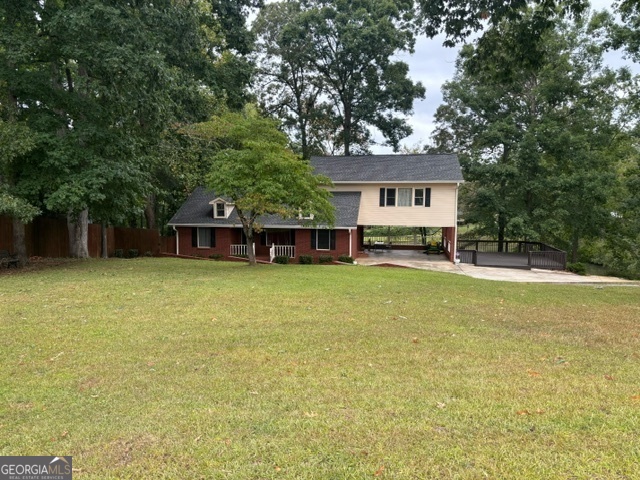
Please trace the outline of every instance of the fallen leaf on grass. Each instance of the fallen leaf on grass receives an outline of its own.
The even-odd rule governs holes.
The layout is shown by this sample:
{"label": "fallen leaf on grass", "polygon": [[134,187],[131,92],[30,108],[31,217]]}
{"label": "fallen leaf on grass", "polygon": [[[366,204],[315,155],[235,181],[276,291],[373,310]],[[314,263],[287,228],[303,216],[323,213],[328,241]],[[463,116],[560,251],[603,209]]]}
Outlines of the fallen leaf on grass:
{"label": "fallen leaf on grass", "polygon": [[635,396],[631,396],[631,399],[635,401],[640,401],[640,395],[633,395]]}
{"label": "fallen leaf on grass", "polygon": [[414,337],[412,340],[412,343],[416,343],[415,344],[419,343],[419,341],[418,337]]}
{"label": "fallen leaf on grass", "polygon": [[540,373],[532,370],[527,370],[527,373],[532,377],[539,377],[540,375]]}
{"label": "fallen leaf on grass", "polygon": [[604,375],[604,378],[607,380],[614,380],[614,377],[611,375]]}
{"label": "fallen leaf on grass", "polygon": [[384,468],[385,469],[384,465],[381,465],[378,470],[374,473],[374,476],[379,477],[377,476],[381,476],[384,472]]}
{"label": "fallen leaf on grass", "polygon": [[277,472],[281,471],[281,467],[277,466],[276,467],[275,465],[274,470]]}
{"label": "fallen leaf on grass", "polygon": [[446,406],[446,404],[441,402],[437,402],[436,406],[440,409],[444,409]]}

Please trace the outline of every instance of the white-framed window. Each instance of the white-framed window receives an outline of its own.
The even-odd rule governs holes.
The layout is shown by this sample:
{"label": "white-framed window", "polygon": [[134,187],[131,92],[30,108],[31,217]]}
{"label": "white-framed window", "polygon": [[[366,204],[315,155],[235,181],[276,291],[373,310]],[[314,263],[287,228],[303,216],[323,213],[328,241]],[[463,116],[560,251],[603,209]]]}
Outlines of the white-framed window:
{"label": "white-framed window", "polygon": [[431,207],[431,188],[421,188],[415,189],[414,196],[414,205],[417,206]]}
{"label": "white-framed window", "polygon": [[412,207],[412,188],[398,188],[398,192],[397,205],[400,207],[404,206],[408,207]]}
{"label": "white-framed window", "polygon": [[320,229],[312,230],[311,235],[311,248],[314,250],[335,250],[336,240],[336,230]]}
{"label": "white-framed window", "polygon": [[396,188],[380,188],[380,195],[379,206],[383,207],[396,206]]}
{"label": "white-framed window", "polygon": [[211,228],[203,227],[194,227],[192,230],[192,246],[199,248],[210,248],[215,247],[215,229]]}
{"label": "white-framed window", "polygon": [[330,230],[316,230],[317,236],[317,250],[330,250]]}
{"label": "white-framed window", "polygon": [[214,214],[215,218],[226,218],[226,207],[224,203],[222,202],[216,202],[214,205]]}

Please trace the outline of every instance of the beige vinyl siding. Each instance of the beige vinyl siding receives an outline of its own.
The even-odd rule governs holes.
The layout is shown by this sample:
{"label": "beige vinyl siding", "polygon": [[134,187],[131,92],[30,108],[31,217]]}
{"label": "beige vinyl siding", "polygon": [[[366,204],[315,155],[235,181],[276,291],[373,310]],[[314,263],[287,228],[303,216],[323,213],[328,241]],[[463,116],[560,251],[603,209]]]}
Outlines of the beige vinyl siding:
{"label": "beige vinyl siding", "polygon": [[[361,198],[358,224],[363,225],[429,227],[451,227],[456,225],[455,213],[456,209],[456,184],[435,184],[423,183],[409,184],[403,183],[355,184],[339,184],[334,186],[333,191],[361,191]],[[407,207],[396,206],[392,207],[379,207],[379,196],[380,188],[431,188],[431,207],[413,206],[414,197],[412,193],[412,207]]]}

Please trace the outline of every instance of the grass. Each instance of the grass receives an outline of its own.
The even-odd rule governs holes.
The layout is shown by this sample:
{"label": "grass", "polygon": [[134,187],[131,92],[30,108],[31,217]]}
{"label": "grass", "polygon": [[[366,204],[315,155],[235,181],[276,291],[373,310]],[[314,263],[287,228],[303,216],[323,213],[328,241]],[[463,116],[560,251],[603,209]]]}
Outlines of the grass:
{"label": "grass", "polygon": [[143,258],[132,260],[86,261],[0,278],[0,455],[73,455],[74,479],[138,478],[303,479],[352,478],[507,478],[640,479],[640,292],[637,288],[511,284],[432,272],[368,267],[277,265],[252,268],[236,263]]}

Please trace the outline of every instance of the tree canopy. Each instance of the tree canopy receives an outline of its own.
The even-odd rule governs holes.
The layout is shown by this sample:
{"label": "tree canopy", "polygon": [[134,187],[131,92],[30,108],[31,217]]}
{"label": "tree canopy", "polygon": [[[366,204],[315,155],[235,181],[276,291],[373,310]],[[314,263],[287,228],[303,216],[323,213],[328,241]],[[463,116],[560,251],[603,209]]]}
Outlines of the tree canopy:
{"label": "tree canopy", "polygon": [[261,97],[268,110],[286,109],[286,114],[292,117],[288,122],[297,129],[297,135],[304,140],[304,152],[308,153],[309,137],[315,130],[327,137],[348,156],[353,152],[367,152],[371,141],[370,127],[378,128],[390,146],[397,150],[400,140],[411,133],[411,129],[403,115],[411,114],[414,100],[424,97],[424,87],[408,78],[408,65],[393,58],[400,52],[413,50],[414,42],[411,1],[373,0],[346,1],[306,0],[294,5],[285,2],[267,9],[257,23],[257,28],[263,48],[263,69],[270,73],[271,80],[270,89]]}
{"label": "tree canopy", "polygon": [[288,138],[278,130],[276,121],[260,117],[252,106],[247,106],[242,113],[228,112],[214,117],[208,121],[186,127],[184,133],[202,142],[205,149],[209,149],[211,169],[207,184],[216,194],[231,199],[240,218],[247,241],[250,264],[256,265],[253,249],[255,234],[263,229],[259,219],[266,215],[277,215],[283,218],[298,218],[303,213],[314,218],[310,222],[332,225],[334,221],[334,209],[329,200],[330,194],[325,188],[331,185],[329,178],[312,174],[312,167],[288,149]]}
{"label": "tree canopy", "polygon": [[[506,21],[487,31],[481,41],[462,50],[455,78],[444,86],[445,103],[437,112],[438,129],[435,136],[441,148],[450,148],[463,154],[468,185],[463,208],[466,220],[479,226],[481,234],[496,235],[500,242],[507,237],[541,240],[570,248],[575,262],[581,240],[601,236],[611,218],[608,208],[609,193],[614,187],[612,144],[618,131],[615,121],[617,108],[616,93],[619,75],[603,66],[602,57],[603,47],[591,38],[585,23],[565,24],[545,33],[539,42],[542,58],[534,63],[518,55],[512,44],[521,34],[521,23]],[[478,62],[476,55],[481,55],[482,61]]]}
{"label": "tree canopy", "polygon": [[[121,2],[102,0],[51,2],[26,0],[19,2],[8,1],[0,3],[0,98],[3,121],[28,128],[35,143],[12,158],[10,173],[1,180],[3,191],[9,190],[18,205],[30,204],[47,211],[68,214],[70,225],[79,224],[78,235],[82,238],[89,212],[94,220],[121,222],[133,212],[141,211],[155,181],[153,167],[163,133],[176,122],[200,121],[208,117],[214,103],[243,104],[250,73],[249,64],[229,50],[231,43],[239,50],[244,50],[239,39],[226,39],[215,8],[222,9],[229,2],[180,2],[172,0]],[[72,255],[87,256],[86,244],[81,241],[72,244]]]}

